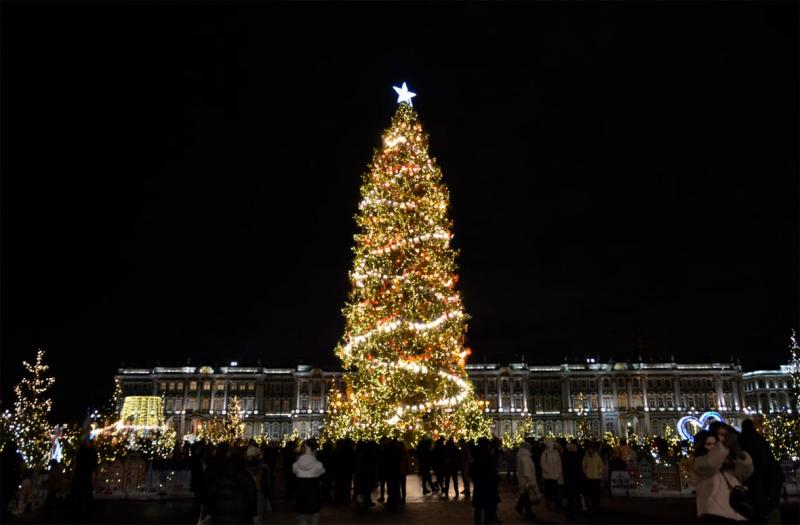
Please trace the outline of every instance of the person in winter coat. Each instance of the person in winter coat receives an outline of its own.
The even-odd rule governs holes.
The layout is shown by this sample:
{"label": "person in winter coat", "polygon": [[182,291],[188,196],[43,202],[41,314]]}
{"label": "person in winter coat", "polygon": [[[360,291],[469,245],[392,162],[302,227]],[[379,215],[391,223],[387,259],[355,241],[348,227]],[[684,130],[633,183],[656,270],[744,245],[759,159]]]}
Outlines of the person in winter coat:
{"label": "person in winter coat", "polygon": [[563,486],[567,501],[567,508],[566,517],[568,521],[576,521],[580,507],[580,497],[583,480],[582,460],[576,441],[570,441],[567,445],[562,458],[563,470]]}
{"label": "person in winter coat", "polygon": [[317,524],[319,520],[319,513],[321,509],[321,476],[325,473],[325,469],[321,462],[316,459],[315,454],[317,447],[316,441],[312,439],[305,442],[305,451],[292,466],[292,471],[296,477],[295,508],[297,515],[298,524]]}
{"label": "person in winter coat", "polygon": [[421,479],[423,495],[426,495],[432,492],[435,492],[434,485],[431,474],[431,448],[432,444],[430,439],[424,436],[418,443],[416,448],[418,469],[418,473]]}
{"label": "person in winter coat", "polygon": [[330,441],[326,441],[317,454],[317,458],[322,464],[326,471],[321,478],[321,487],[322,503],[330,503],[332,496],[333,478],[335,475],[335,467],[333,457],[334,452],[333,443]]}
{"label": "person in winter coat", "polygon": [[442,492],[442,498],[445,485],[445,476],[447,475],[449,467],[446,463],[446,444],[444,438],[440,437],[435,443],[431,453],[431,465],[436,475],[436,479],[434,492],[441,490]]}
{"label": "person in winter coat", "polygon": [[194,494],[195,503],[199,504],[202,492],[204,476],[203,464],[205,452],[205,444],[201,439],[193,443],[191,447],[190,462],[190,472],[191,476],[190,481],[190,489]]}
{"label": "person in winter coat", "polygon": [[[283,459],[283,472],[288,474],[297,458],[295,447],[295,442],[288,439],[281,451]],[[289,475],[285,475],[285,498],[287,502],[294,502],[295,477]]]}
{"label": "person in winter coat", "polygon": [[558,506],[559,499],[558,492],[559,482],[563,481],[563,474],[561,456],[558,450],[555,449],[553,440],[549,439],[545,441],[545,448],[540,458],[544,488],[544,494],[548,510],[552,510]]}
{"label": "person in winter coat", "polygon": [[462,492],[466,498],[470,498],[471,492],[471,481],[469,475],[469,471],[472,460],[472,443],[468,443],[462,438],[459,443],[461,451],[461,470],[464,489]]}
{"label": "person in winter coat", "polygon": [[[694,456],[691,470],[695,478],[697,514],[702,523],[721,523],[733,521],[746,521],[746,517],[735,511],[730,505],[729,501],[732,488],[738,486],[752,474],[753,470],[752,460],[748,454],[738,449],[733,451],[727,447],[725,443],[720,441],[709,431],[701,430],[695,437]],[[729,458],[732,451],[734,458]]]}
{"label": "person in winter coat", "polygon": [[385,496],[387,481],[387,471],[389,467],[389,456],[392,454],[388,451],[389,445],[389,439],[384,436],[379,441],[377,473],[378,473],[379,497],[377,501],[380,503],[385,503]]}
{"label": "person in winter coat", "polygon": [[472,503],[474,510],[474,521],[476,525],[498,523],[496,513],[499,500],[498,491],[498,483],[497,464],[489,440],[485,438],[480,438],[476,447],[469,475],[474,484]]}
{"label": "person in winter coat", "polygon": [[79,519],[85,519],[90,512],[93,501],[93,497],[99,461],[97,452],[94,447],[94,443],[88,435],[84,437],[83,442],[76,454],[75,463],[72,480],[72,501],[76,508]]}
{"label": "person in winter coat", "polygon": [[334,502],[337,504],[345,504],[351,501],[353,481],[353,476],[356,460],[352,442],[348,439],[341,439],[337,441],[334,453]]}
{"label": "person in winter coat", "polygon": [[406,482],[407,476],[411,471],[411,457],[405,442],[400,441],[398,445],[400,453],[400,465],[399,472],[400,476],[399,480],[400,498],[400,503],[405,505],[406,499]]}
{"label": "person in winter coat", "polygon": [[585,479],[585,493],[587,500],[587,505],[590,511],[599,507],[601,495],[601,488],[604,466],[602,459],[598,453],[594,444],[587,444],[586,453],[582,461],[582,469]]}
{"label": "person in winter coat", "polygon": [[739,437],[739,442],[742,449],[750,455],[753,461],[754,473],[745,481],[749,494],[753,498],[756,514],[754,521],[765,523],[780,523],[779,499],[784,477],[781,467],[774,457],[766,440],[761,434],[757,432],[752,420],[748,419],[742,422],[742,431]]}
{"label": "person in winter coat", "polygon": [[443,463],[442,470],[445,476],[444,480],[443,497],[448,499],[449,493],[450,482],[452,479],[455,499],[459,498],[458,478],[458,474],[461,464],[461,455],[460,451],[452,438],[450,438],[445,446],[443,458]]}
{"label": "person in winter coat", "polygon": [[0,501],[2,522],[7,523],[11,521],[11,514],[9,510],[9,506],[14,497],[22,478],[23,460],[17,448],[16,442],[7,442],[0,455]]}
{"label": "person in winter coat", "polygon": [[530,442],[523,441],[517,453],[516,460],[516,470],[519,493],[519,497],[515,509],[525,519],[535,519],[535,515],[532,508],[532,504],[539,500],[535,467],[532,459]]}
{"label": "person in winter coat", "polygon": [[503,458],[505,463],[506,471],[506,481],[510,484],[517,482],[516,461],[518,451],[517,447],[508,447],[503,452]]}
{"label": "person in winter coat", "polygon": [[208,498],[208,510],[214,524],[250,524],[257,513],[257,490],[255,481],[246,468],[243,450],[236,448],[232,450],[229,458],[223,459],[226,449],[222,444],[219,448],[215,468],[207,470],[209,486],[207,490]]}
{"label": "person in winter coat", "polygon": [[377,482],[376,473],[377,454],[373,454],[373,449],[370,443],[365,441],[359,441],[356,447],[355,478],[355,485],[356,497],[358,505],[363,508],[371,507],[375,505],[371,498],[371,494]]}

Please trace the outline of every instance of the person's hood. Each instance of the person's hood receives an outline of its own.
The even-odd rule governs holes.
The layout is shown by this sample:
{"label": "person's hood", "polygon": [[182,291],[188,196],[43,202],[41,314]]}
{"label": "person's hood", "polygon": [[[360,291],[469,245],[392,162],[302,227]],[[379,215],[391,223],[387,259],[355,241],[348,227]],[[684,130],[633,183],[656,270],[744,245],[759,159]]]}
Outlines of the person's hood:
{"label": "person's hood", "polygon": [[517,454],[518,457],[522,456],[526,456],[531,457],[531,452],[529,448],[520,448]]}
{"label": "person's hood", "polygon": [[312,453],[305,453],[298,458],[298,459],[295,463],[295,473],[298,478],[313,478],[318,477],[324,474],[325,470],[321,462],[320,463]]}

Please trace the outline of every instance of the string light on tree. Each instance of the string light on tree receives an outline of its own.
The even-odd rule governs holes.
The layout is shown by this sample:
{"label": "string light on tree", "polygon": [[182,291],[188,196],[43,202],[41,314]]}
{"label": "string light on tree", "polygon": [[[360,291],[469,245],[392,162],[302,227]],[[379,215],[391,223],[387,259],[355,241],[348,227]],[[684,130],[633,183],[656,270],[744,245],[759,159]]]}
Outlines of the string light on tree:
{"label": "string light on tree", "polygon": [[23,365],[27,374],[14,389],[16,397],[13,421],[11,425],[13,435],[25,463],[29,468],[44,468],[48,462],[51,445],[51,434],[52,428],[47,418],[52,406],[52,399],[47,395],[56,378],[46,376],[49,366],[44,363],[45,352],[39,348],[36,355],[36,360],[33,365],[23,360]]}
{"label": "string light on tree", "polygon": [[114,389],[110,398],[103,410],[103,421],[106,425],[111,423],[117,419],[120,413],[120,400],[123,399],[123,393],[121,383],[118,378],[114,378]]}
{"label": "string light on tree", "polygon": [[237,396],[233,396],[229,402],[225,417],[222,424],[222,436],[225,441],[234,442],[244,437],[244,424],[242,416],[241,402]]}
{"label": "string light on tree", "polygon": [[576,423],[576,432],[578,440],[583,440],[591,438],[593,435],[586,412],[585,405],[585,396],[582,391],[577,394]]}
{"label": "string light on tree", "polygon": [[794,328],[790,337],[790,343],[789,347],[790,353],[790,374],[792,382],[791,389],[791,401],[794,405],[793,407],[789,407],[795,415],[800,409],[800,346],[798,346]]}
{"label": "string light on tree", "polygon": [[324,432],[328,438],[348,436],[357,439],[372,439],[392,435],[413,440],[422,434],[471,439],[489,434],[489,424],[476,401],[464,365],[470,351],[463,346],[468,319],[455,286],[457,282],[456,251],[450,246],[452,224],[448,216],[449,195],[439,168],[428,154],[427,139],[410,100],[416,96],[405,83],[396,88],[399,106],[362,181],[360,209],[357,214],[353,269],[350,273],[351,289],[344,310],[345,332],[336,352],[347,370],[345,392],[331,392]]}

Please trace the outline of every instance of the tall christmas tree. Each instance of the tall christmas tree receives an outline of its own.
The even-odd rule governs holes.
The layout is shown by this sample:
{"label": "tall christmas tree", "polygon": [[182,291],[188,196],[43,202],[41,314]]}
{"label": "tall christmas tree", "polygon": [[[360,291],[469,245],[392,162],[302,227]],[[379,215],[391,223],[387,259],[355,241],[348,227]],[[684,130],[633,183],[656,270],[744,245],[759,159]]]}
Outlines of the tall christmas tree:
{"label": "tall christmas tree", "polygon": [[228,405],[225,418],[222,422],[221,434],[224,440],[229,442],[233,442],[244,437],[244,425],[242,416],[241,401],[237,396],[233,396]]}
{"label": "tall christmas tree", "polygon": [[36,362],[32,365],[23,360],[23,365],[27,374],[15,388],[16,400],[12,428],[12,434],[27,466],[34,468],[44,467],[49,461],[49,453],[51,446],[51,432],[52,428],[47,418],[52,406],[52,400],[47,395],[56,378],[46,376],[49,366],[44,363],[44,350],[38,349],[36,357]]}
{"label": "tall christmas tree", "polygon": [[[103,424],[107,426],[113,423],[118,419],[120,411],[120,404],[122,397],[122,389],[121,382],[115,378],[114,381],[114,389],[110,398],[103,408]],[[162,406],[165,406],[165,404],[162,399]]]}
{"label": "tall christmas tree", "polygon": [[456,252],[450,245],[452,224],[448,217],[449,197],[440,170],[428,153],[428,144],[411,101],[414,96],[404,85],[397,90],[399,106],[383,139],[383,146],[375,152],[369,171],[362,178],[360,210],[355,218],[359,231],[355,236],[353,269],[350,273],[351,289],[344,311],[345,332],[336,352],[347,370],[347,395],[332,396],[324,432],[331,437],[347,436],[357,439],[376,439],[382,436],[404,437],[412,440],[421,435],[473,438],[489,434],[489,425],[475,399],[464,366],[469,350],[464,347],[467,319],[456,284]]}
{"label": "tall christmas tree", "polygon": [[778,460],[787,457],[797,460],[800,456],[800,403],[800,346],[797,342],[794,330],[792,330],[789,347],[790,357],[790,375],[792,384],[790,392],[789,407],[784,407],[787,411],[765,417],[763,423],[763,432],[772,449],[774,455]]}
{"label": "tall christmas tree", "polygon": [[577,394],[576,421],[576,432],[578,440],[583,440],[591,438],[593,434],[590,423],[589,423],[585,405],[585,396],[582,391]]}
{"label": "tall christmas tree", "polygon": [[790,375],[792,384],[790,394],[789,407],[796,416],[800,409],[800,346],[797,341],[795,331],[792,330],[789,347],[790,355]]}

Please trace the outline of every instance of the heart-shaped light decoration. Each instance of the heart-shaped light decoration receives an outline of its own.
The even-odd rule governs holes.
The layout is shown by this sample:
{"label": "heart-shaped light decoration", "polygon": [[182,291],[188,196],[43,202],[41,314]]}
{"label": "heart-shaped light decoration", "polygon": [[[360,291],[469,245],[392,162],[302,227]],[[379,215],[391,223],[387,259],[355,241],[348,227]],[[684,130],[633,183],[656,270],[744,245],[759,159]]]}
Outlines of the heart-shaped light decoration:
{"label": "heart-shaped light decoration", "polygon": [[682,439],[694,442],[694,435],[702,429],[707,429],[711,423],[715,421],[724,422],[724,420],[718,412],[714,411],[704,412],[699,418],[692,416],[684,416],[676,423],[676,429]]}

